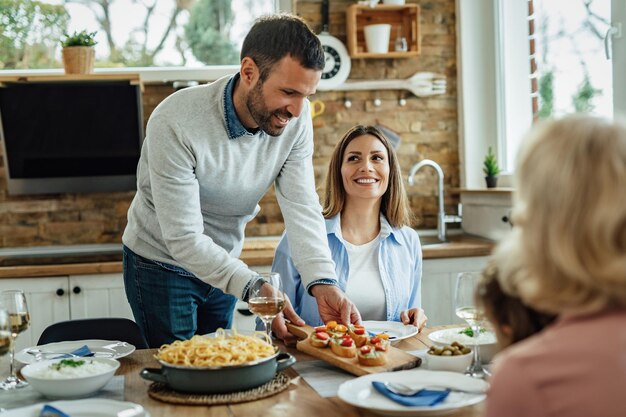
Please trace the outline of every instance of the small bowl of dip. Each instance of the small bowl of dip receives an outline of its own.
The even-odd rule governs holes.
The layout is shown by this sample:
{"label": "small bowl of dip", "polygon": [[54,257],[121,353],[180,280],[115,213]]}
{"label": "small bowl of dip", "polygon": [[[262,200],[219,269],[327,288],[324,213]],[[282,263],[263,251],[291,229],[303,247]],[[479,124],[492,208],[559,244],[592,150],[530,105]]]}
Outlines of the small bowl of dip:
{"label": "small bowl of dip", "polygon": [[76,398],[89,396],[104,387],[111,379],[121,364],[115,359],[90,357],[82,358],[54,359],[37,362],[26,366],[20,372],[34,389],[49,398]]}

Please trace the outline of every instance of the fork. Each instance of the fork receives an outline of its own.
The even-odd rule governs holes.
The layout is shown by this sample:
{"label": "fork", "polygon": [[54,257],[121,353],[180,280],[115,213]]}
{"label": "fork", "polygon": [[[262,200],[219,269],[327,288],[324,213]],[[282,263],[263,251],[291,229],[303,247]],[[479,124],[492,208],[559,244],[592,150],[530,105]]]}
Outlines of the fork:
{"label": "fork", "polygon": [[447,390],[451,392],[455,392],[475,394],[483,394],[485,390],[469,390],[453,388],[448,386],[440,385],[425,385],[419,388],[412,388],[400,383],[394,382],[383,382],[384,386],[391,392],[399,395],[406,396],[412,396],[425,389],[443,389]]}

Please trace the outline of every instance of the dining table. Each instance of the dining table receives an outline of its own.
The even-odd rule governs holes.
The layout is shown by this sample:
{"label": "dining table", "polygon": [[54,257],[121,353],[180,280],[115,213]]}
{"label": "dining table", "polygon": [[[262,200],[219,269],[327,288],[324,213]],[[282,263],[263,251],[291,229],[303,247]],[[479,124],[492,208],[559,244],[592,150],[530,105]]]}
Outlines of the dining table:
{"label": "dining table", "polygon": [[[157,349],[140,349],[125,357],[119,359],[121,365],[115,374],[124,376],[124,400],[139,404],[149,411],[151,417],[184,416],[189,417],[199,416],[208,417],[283,417],[292,416],[305,417],[332,416],[355,417],[372,417],[378,415],[367,410],[355,407],[343,401],[338,397],[323,397],[303,379],[293,367],[283,371],[290,377],[291,381],[287,389],[275,395],[254,401],[222,405],[179,405],[160,401],[149,396],[148,389],[152,382],[142,379],[139,372],[144,368],[160,368],[159,362],[154,357]],[[428,337],[429,332],[451,327],[458,327],[458,325],[427,327],[414,336],[400,341],[395,347],[408,351],[426,349],[433,343]],[[448,415],[456,417],[482,417],[484,413],[484,402],[476,405],[460,409]],[[292,354],[299,363],[318,359],[291,347],[287,347],[279,341],[277,343],[280,350]],[[6,374],[6,370],[3,365],[0,375]]]}

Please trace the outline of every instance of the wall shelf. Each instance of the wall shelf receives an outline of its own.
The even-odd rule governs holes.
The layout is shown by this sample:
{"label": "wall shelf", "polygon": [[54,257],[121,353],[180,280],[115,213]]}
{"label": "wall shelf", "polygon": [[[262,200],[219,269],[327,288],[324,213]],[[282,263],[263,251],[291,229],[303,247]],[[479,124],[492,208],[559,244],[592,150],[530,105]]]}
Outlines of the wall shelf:
{"label": "wall shelf", "polygon": [[[417,4],[394,5],[378,5],[372,8],[367,5],[354,4],[348,7],[346,13],[347,35],[348,50],[351,57],[356,58],[406,58],[418,55],[420,51],[419,32],[419,20],[420,8]],[[388,53],[369,53],[366,48],[363,28],[368,25],[382,23],[391,24],[390,45]],[[408,51],[402,52],[395,52],[394,47],[395,40],[398,36],[398,31],[407,41]]]}

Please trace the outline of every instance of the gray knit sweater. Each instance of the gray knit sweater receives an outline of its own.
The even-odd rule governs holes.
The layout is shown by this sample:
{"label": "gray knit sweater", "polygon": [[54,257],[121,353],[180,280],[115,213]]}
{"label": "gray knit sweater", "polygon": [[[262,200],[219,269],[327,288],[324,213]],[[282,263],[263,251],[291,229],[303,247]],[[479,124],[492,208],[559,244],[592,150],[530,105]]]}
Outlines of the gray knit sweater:
{"label": "gray knit sweater", "polygon": [[225,115],[225,91],[230,75],[211,84],[184,89],[169,96],[153,112],[148,123],[137,172],[138,189],[128,212],[128,222],[122,242],[140,256],[182,267],[207,283],[241,299],[250,282],[255,279],[255,273],[238,259],[242,249],[245,225],[259,212],[258,202],[273,183],[284,219],[293,257],[305,285],[321,279],[336,279],[333,262],[327,245],[324,222],[315,188],[312,162],[313,136],[308,104],[303,109],[300,117],[291,121],[279,137],[272,137],[262,132],[230,138]]}

